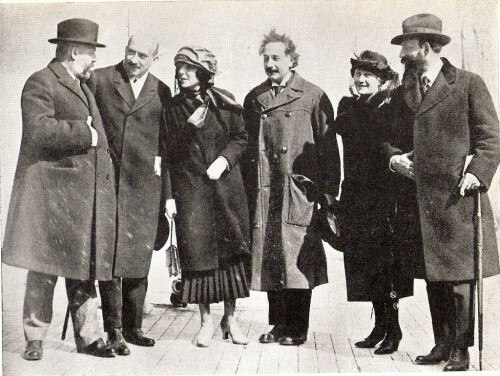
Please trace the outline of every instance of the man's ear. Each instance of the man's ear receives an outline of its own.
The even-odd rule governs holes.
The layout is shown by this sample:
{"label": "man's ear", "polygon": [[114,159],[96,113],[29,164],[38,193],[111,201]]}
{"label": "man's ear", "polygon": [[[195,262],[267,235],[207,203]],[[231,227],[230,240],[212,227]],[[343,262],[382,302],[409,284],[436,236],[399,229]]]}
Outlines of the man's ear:
{"label": "man's ear", "polygon": [[73,60],[76,60],[76,57],[79,55],[79,51],[78,51],[77,47],[72,47],[71,52],[71,56]]}
{"label": "man's ear", "polygon": [[422,47],[424,51],[424,56],[427,56],[431,50],[431,46],[430,46],[429,42],[424,42],[423,46]]}
{"label": "man's ear", "polygon": [[153,61],[158,61],[159,60],[159,56],[157,55],[155,56],[153,56]]}

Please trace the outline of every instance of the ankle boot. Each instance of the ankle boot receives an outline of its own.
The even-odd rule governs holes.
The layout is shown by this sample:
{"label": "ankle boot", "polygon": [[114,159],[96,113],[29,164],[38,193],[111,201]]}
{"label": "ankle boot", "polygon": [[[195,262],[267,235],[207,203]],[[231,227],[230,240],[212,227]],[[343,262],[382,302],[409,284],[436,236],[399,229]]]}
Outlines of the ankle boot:
{"label": "ankle boot", "polygon": [[386,309],[384,303],[380,302],[373,302],[373,307],[375,315],[375,325],[370,335],[363,340],[355,343],[355,346],[361,348],[372,348],[376,346],[376,344],[383,340],[385,336],[387,328]]}
{"label": "ankle boot", "polygon": [[398,350],[400,340],[402,339],[402,332],[399,324],[398,311],[398,300],[385,304],[387,316],[387,332],[384,339],[378,348],[373,352],[378,355],[386,354],[390,354]]}

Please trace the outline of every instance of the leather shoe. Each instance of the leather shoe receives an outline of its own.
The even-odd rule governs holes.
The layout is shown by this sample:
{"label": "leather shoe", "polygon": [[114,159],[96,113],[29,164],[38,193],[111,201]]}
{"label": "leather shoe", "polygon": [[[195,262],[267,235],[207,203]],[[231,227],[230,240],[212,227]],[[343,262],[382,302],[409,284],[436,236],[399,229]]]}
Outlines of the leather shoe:
{"label": "leather shoe", "polygon": [[107,346],[102,338],[99,338],[99,339],[95,341],[86,347],[82,350],[77,351],[81,353],[94,356],[108,358],[115,357],[116,353],[115,350]]}
{"label": "leather shoe", "polygon": [[359,348],[372,348],[376,346],[379,342],[383,340],[386,334],[386,328],[382,326],[378,326],[376,325],[373,329],[369,336],[364,339],[364,340],[356,342],[355,346]]}
{"label": "leather shoe", "polygon": [[307,335],[305,334],[297,334],[295,335],[287,335],[282,337],[279,341],[280,345],[287,346],[297,346],[301,345],[307,341]]}
{"label": "leather shoe", "polygon": [[451,351],[449,359],[447,363],[443,369],[443,371],[465,371],[469,369],[469,363],[470,359],[469,354],[467,348],[463,349],[458,349],[460,348],[453,347]]}
{"label": "leather shoe", "polygon": [[25,360],[38,360],[42,359],[43,353],[42,341],[40,340],[31,340],[33,341],[28,341],[27,344],[26,348],[22,356]]}
{"label": "leather shoe", "polygon": [[380,345],[374,352],[374,354],[378,355],[391,354],[398,350],[400,340],[397,340],[385,338]]}
{"label": "leather shoe", "polygon": [[118,355],[125,356],[130,355],[130,350],[127,345],[123,336],[120,329],[116,328],[113,329],[110,329],[112,330],[108,332],[108,339],[107,343],[108,347],[112,348]]}
{"label": "leather shoe", "polygon": [[155,345],[155,340],[144,336],[143,332],[139,329],[140,330],[128,331],[123,330],[123,336],[126,341],[130,343],[134,344],[138,346],[151,347]]}
{"label": "leather shoe", "polygon": [[443,361],[448,361],[450,354],[450,348],[445,345],[437,345],[432,348],[431,352],[427,355],[420,355],[415,358],[415,363],[421,365],[426,365],[437,364]]}
{"label": "leather shoe", "polygon": [[259,338],[259,342],[262,343],[275,343],[280,341],[280,340],[284,335],[285,330],[284,326],[279,325],[275,325],[269,332],[262,334]]}

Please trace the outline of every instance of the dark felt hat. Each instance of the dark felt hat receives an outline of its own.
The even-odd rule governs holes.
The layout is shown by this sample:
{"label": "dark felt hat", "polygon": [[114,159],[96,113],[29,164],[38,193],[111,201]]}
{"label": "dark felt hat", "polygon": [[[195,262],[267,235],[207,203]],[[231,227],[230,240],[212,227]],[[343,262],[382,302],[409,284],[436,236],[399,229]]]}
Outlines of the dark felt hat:
{"label": "dark felt hat", "polygon": [[89,20],[85,19],[74,18],[62,21],[57,26],[57,38],[54,38],[47,40],[51,43],[60,43],[69,42],[85,44],[100,47],[105,47],[105,45],[97,42],[98,31],[99,25]]}
{"label": "dark felt hat", "polygon": [[433,40],[444,46],[449,43],[451,39],[449,36],[442,34],[442,20],[433,14],[423,13],[425,14],[418,14],[405,19],[402,24],[403,34],[397,36],[392,39],[391,44],[400,45],[404,40],[424,37],[428,40]]}
{"label": "dark felt hat", "polygon": [[376,52],[365,50],[360,55],[357,59],[351,58],[351,76],[354,76],[355,69],[358,68],[363,69],[372,72],[376,74],[382,78],[390,80],[395,73],[390,67],[387,62],[387,59],[382,55]]}

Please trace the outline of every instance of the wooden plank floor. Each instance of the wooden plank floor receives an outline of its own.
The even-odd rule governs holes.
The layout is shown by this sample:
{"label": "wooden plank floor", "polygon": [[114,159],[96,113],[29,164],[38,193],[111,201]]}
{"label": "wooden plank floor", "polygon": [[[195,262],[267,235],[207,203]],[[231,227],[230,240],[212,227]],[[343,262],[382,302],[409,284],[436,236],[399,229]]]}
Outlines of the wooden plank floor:
{"label": "wooden plank floor", "polygon": [[[70,324],[66,341],[59,340],[67,301],[62,280],[57,284],[54,302],[54,318],[44,345],[44,358],[37,362],[27,362],[20,357],[25,345],[21,321],[26,271],[6,266],[2,266],[2,351],[2,369],[4,375],[168,375],[191,374],[287,374],[302,373],[417,372],[440,371],[442,366],[418,366],[413,363],[418,354],[427,353],[434,345],[424,282],[415,281],[415,296],[403,300],[400,305],[400,318],[403,336],[399,351],[390,355],[376,356],[372,349],[358,349],[353,344],[368,334],[373,324],[370,303],[350,303],[346,301],[345,282],[342,255],[331,249],[327,249],[330,283],[314,290],[312,303],[309,339],[301,347],[284,347],[277,344],[262,345],[257,338],[270,328],[267,324],[267,299],[264,293],[252,292],[250,298],[239,300],[237,308],[238,320],[243,331],[252,340],[247,346],[239,346],[223,340],[219,324],[223,314],[223,304],[213,305],[214,333],[210,348],[198,348],[191,343],[199,328],[199,315],[195,306],[174,309],[169,303],[170,283],[166,274],[164,255],[158,253],[154,255],[149,281],[147,313],[144,319],[143,330],[157,341],[153,348],[144,348],[130,345],[132,355],[110,359],[101,359],[76,353]],[[500,337],[500,325],[496,314],[500,307],[500,277],[485,280],[485,329],[483,367],[487,370],[500,370],[500,353],[497,342]],[[471,351],[472,370],[478,370],[478,350],[475,346]]]}

